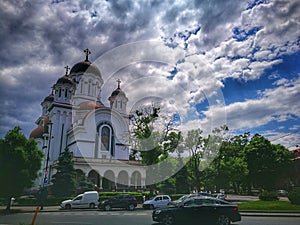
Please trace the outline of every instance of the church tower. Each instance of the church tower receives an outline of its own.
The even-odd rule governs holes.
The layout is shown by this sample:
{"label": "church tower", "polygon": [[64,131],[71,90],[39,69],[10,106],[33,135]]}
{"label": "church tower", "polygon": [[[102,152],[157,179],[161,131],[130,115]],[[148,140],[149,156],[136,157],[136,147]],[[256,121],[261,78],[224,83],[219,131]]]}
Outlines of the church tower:
{"label": "church tower", "polygon": [[89,102],[98,103],[102,104],[100,98],[101,92],[101,88],[103,84],[103,80],[101,74],[99,70],[95,65],[90,62],[88,57],[91,53],[89,49],[85,49],[84,52],[86,56],[85,61],[79,62],[73,66],[70,72],[70,77],[75,84],[76,88],[73,98],[73,105],[78,106],[84,102]]}
{"label": "church tower", "polygon": [[113,91],[111,95],[108,99],[110,103],[110,108],[115,110],[122,114],[126,114],[126,110],[128,99],[126,96],[126,94],[121,90],[120,85],[121,81],[119,79],[118,81],[118,85],[117,89]]}

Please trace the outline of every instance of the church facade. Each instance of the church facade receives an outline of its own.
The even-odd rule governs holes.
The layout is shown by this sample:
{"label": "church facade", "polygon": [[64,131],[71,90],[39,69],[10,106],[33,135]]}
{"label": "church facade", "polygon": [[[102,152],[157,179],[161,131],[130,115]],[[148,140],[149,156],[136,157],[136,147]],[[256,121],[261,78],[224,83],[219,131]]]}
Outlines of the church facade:
{"label": "church facade", "polygon": [[145,168],[138,162],[129,160],[130,151],[129,138],[129,117],[126,113],[126,107],[128,100],[127,96],[121,89],[119,80],[115,89],[108,98],[110,105],[106,107],[101,100],[101,88],[104,82],[98,68],[88,60],[90,52],[88,49],[84,50],[86,56],[85,60],[74,65],[71,69],[67,66],[65,75],[59,78],[53,86],[52,93],[43,100],[41,104],[42,108],[42,115],[36,120],[37,127],[31,132],[30,137],[36,140],[39,148],[43,151],[45,155],[40,177],[36,182],[37,187],[51,184],[51,178],[55,172],[55,165],[61,153],[67,148],[72,152],[74,164],[78,179],[84,175],[100,190],[116,190],[141,189],[145,188],[146,172]]}

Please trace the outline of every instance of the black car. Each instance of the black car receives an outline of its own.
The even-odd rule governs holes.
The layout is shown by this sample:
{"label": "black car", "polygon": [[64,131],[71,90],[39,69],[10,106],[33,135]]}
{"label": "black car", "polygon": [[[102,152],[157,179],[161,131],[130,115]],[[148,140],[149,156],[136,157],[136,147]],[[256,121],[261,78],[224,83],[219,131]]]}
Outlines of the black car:
{"label": "black car", "polygon": [[182,224],[212,225],[228,225],[232,222],[236,222],[241,220],[241,216],[238,210],[238,206],[222,200],[216,198],[210,197],[206,197],[202,196],[198,197],[189,198],[181,202],[176,205],[161,209],[157,209],[153,211],[152,216],[153,221],[158,222],[165,225]]}
{"label": "black car", "polygon": [[131,195],[127,194],[120,194],[111,198],[100,202],[97,208],[108,211],[112,209],[113,208],[124,208],[130,210],[134,210],[137,205],[137,201],[135,197]]}
{"label": "black car", "polygon": [[184,195],[178,199],[170,202],[168,205],[174,205],[179,204],[179,203],[184,201],[185,200],[191,198],[204,196],[209,197],[213,197],[212,195],[206,192],[198,192],[200,193],[196,193]]}

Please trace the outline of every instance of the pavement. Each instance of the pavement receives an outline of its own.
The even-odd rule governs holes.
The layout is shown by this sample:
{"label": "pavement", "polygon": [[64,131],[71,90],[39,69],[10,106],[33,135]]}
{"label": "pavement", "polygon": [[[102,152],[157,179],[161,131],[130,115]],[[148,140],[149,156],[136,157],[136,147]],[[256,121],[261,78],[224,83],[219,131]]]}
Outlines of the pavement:
{"label": "pavement", "polygon": [[[295,212],[291,211],[252,211],[240,210],[240,214],[243,216],[248,216],[269,217],[300,217],[300,211]],[[12,206],[11,208],[11,212],[9,213],[33,213],[35,212],[37,207],[35,206]],[[67,210],[62,209],[58,206],[44,206],[43,210],[39,209],[39,213],[48,212],[66,212]],[[71,211],[96,211],[100,209],[98,209],[74,209]],[[5,211],[5,206],[0,206],[0,215],[6,214]],[[137,210],[144,210],[140,204],[136,209]]]}
{"label": "pavement", "polygon": [[[270,217],[300,217],[300,211],[286,211],[282,210],[278,211],[272,211],[250,210],[240,210],[240,214],[243,216],[249,216]],[[33,213],[37,210],[37,206],[24,206],[12,205],[10,213]],[[244,196],[232,195],[228,195],[227,198],[229,201],[237,203],[242,202],[250,201],[254,201],[258,200],[258,196]],[[63,208],[62,210],[60,206],[44,206],[43,210],[39,209],[39,213],[48,212],[59,212],[68,211],[64,209]],[[96,211],[100,209],[98,209],[74,209],[71,211]],[[6,214],[5,210],[6,206],[1,206],[0,204],[0,215]],[[145,210],[142,208],[142,204],[138,204],[136,210]],[[285,201],[288,201],[287,197],[283,197],[279,199]]]}

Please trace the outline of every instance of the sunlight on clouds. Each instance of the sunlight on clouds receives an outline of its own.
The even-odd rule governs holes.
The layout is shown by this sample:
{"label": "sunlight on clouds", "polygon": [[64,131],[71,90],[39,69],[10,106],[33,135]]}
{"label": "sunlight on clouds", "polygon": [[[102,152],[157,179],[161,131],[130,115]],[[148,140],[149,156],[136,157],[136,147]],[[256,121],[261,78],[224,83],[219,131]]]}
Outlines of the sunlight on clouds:
{"label": "sunlight on clouds", "polygon": [[[27,105],[31,105],[38,98],[42,99],[49,94],[51,85],[63,74],[65,65],[71,66],[84,59],[83,49],[88,48],[92,51],[91,60],[98,66],[105,81],[102,94],[104,102],[115,87],[118,77],[122,80],[122,88],[133,102],[148,94],[153,94],[166,100],[166,109],[180,112],[185,120],[184,129],[202,127],[208,130],[212,127],[212,118],[217,125],[224,125],[222,117],[224,114],[223,101],[219,93],[228,79],[241,80],[245,82],[261,79],[266,70],[285,62],[282,57],[299,51],[300,23],[300,3],[294,0],[288,1],[277,0],[267,1],[260,4],[251,4],[247,1],[178,1],[150,1],[146,2],[134,1],[77,0],[52,3],[45,1],[22,2],[2,0],[0,4],[0,9],[6,19],[0,25],[2,31],[0,35],[2,45],[0,49],[2,98],[10,98],[12,88],[24,85],[22,89],[32,89],[32,93],[26,93]],[[299,76],[293,80],[284,79],[275,70],[269,77],[272,86],[260,90],[259,98],[243,102],[234,102],[226,106],[227,120],[231,129],[254,128],[276,120],[281,121],[288,120],[290,115],[300,116],[299,106]],[[198,113],[194,106],[207,100],[211,102],[209,108]],[[23,91],[14,90],[12,101],[16,106],[24,95]],[[6,110],[3,114],[8,118],[16,116],[16,112]],[[23,106],[23,114],[33,114]],[[170,76],[170,71],[175,68],[177,72]],[[17,119],[12,122],[17,123]]]}

